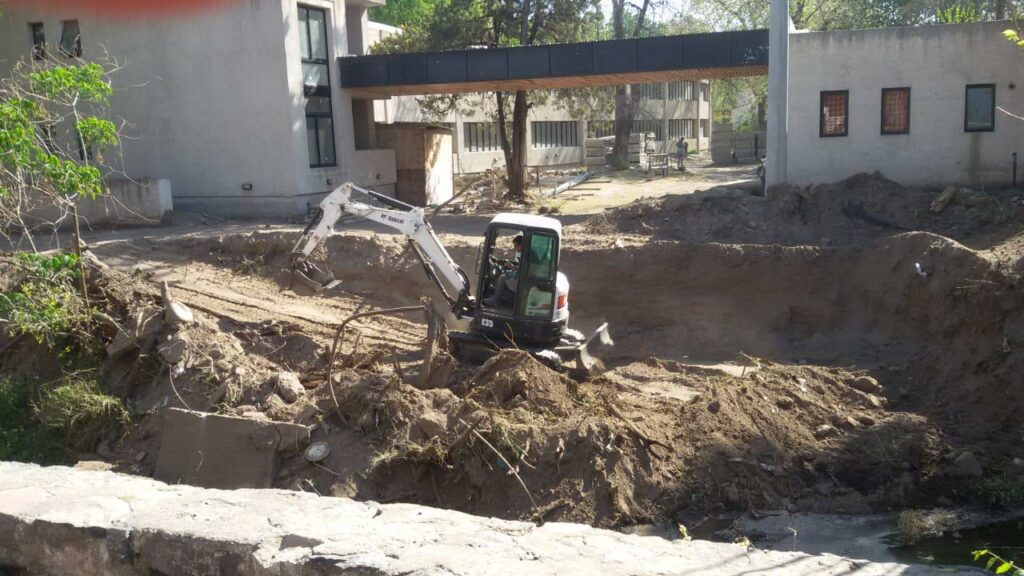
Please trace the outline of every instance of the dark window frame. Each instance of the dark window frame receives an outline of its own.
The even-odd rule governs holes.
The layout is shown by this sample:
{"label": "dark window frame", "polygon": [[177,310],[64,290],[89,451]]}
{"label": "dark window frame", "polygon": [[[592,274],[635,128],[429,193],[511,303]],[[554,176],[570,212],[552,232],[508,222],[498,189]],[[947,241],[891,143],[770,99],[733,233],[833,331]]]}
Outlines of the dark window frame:
{"label": "dark window frame", "polygon": [[32,44],[32,59],[38,61],[45,60],[47,56],[46,50],[45,27],[43,22],[28,22],[29,33]]}
{"label": "dark window frame", "polygon": [[[912,94],[911,87],[895,87],[891,88],[883,88],[881,92],[881,108],[880,119],[881,123],[880,130],[881,135],[905,135],[910,133],[911,121],[911,112]],[[886,114],[885,99],[887,94],[892,92],[906,92],[906,125],[905,129],[900,131],[890,130],[886,130]],[[849,103],[846,105],[849,107]]]}
{"label": "dark window frame", "polygon": [[[338,158],[335,134],[335,126],[330,74],[330,45],[328,35],[328,11],[325,9],[299,4],[297,18],[304,9],[307,13],[305,24],[299,23],[307,27],[306,39],[307,43],[306,47],[309,58],[301,57],[301,64],[309,64],[324,65],[327,73],[326,86],[317,86],[310,91],[303,82],[304,99],[311,97],[323,97],[327,99],[327,112],[310,112],[304,109],[307,125],[312,120],[315,126],[314,130],[317,136],[316,141],[315,159],[313,150],[309,150],[310,156],[309,168],[329,168],[338,166]],[[325,51],[327,58],[315,58],[312,42],[312,36],[309,32],[310,21],[308,17],[308,12],[317,12],[322,16],[323,28],[323,39]],[[322,118],[330,120],[330,137],[333,151],[333,162],[323,162],[323,152],[320,148],[320,123]]]}
{"label": "dark window frame", "polygon": [[[983,132],[995,132],[996,110],[996,83],[984,83],[982,84],[969,84],[965,86],[964,111],[964,132],[970,133]],[[982,88],[991,89],[991,103],[990,110],[991,122],[989,126],[980,128],[973,128],[969,126],[969,100],[968,95],[972,89],[980,89]]]}
{"label": "dark window frame", "polygon": [[[849,135],[850,123],[850,104],[849,89],[845,90],[820,91],[819,111],[819,138],[825,138],[846,137]],[[845,120],[842,133],[826,134],[825,102],[827,98],[836,95],[843,95],[845,100]]]}
{"label": "dark window frame", "polygon": [[498,126],[496,122],[463,122],[463,147],[465,152],[469,153],[488,152],[492,152],[501,150],[500,137],[498,130]]}
{"label": "dark window frame", "polygon": [[[81,58],[83,54],[81,39],[81,32],[80,23],[77,19],[61,20],[61,34],[59,52],[64,56],[68,58]],[[69,51],[65,48],[65,43],[67,28],[70,23],[74,23],[77,31]]]}
{"label": "dark window frame", "polygon": [[574,148],[579,146],[578,129],[578,121],[572,120],[570,121],[532,121],[531,126],[531,147],[535,149]]}

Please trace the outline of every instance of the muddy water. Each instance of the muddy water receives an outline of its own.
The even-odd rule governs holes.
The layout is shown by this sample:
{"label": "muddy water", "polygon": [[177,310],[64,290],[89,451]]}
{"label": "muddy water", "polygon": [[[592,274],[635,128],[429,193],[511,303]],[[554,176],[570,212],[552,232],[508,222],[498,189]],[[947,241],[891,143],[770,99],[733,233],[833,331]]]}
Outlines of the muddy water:
{"label": "muddy water", "polygon": [[981,568],[973,560],[972,551],[987,549],[1019,564],[1024,560],[1024,516],[999,516],[971,511],[953,511],[965,527],[924,539],[911,546],[901,544],[898,533],[898,518],[896,514],[852,516],[809,514],[772,514],[756,519],[748,517],[733,521],[713,519],[691,531],[699,537],[712,540],[732,539],[733,535],[744,534],[760,548],[784,551],[798,551],[813,554],[830,553],[863,560],[948,567],[953,571]]}

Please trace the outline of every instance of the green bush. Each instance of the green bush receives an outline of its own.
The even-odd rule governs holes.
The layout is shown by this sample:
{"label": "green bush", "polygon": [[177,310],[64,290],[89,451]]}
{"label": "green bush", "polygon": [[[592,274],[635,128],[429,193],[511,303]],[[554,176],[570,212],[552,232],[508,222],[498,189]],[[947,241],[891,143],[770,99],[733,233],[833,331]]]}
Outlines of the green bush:
{"label": "green bush", "polygon": [[6,376],[0,376],[0,460],[49,464],[65,462],[66,457],[62,449],[60,436],[53,430],[42,426],[33,417],[33,404],[38,392],[37,387],[28,380]]}
{"label": "green bush", "polygon": [[35,408],[36,419],[44,426],[62,433],[67,446],[80,450],[90,450],[105,436],[112,433],[121,433],[130,422],[129,413],[122,401],[101,391],[96,381],[79,376],[68,376],[49,389],[44,389]]}
{"label": "green bush", "polygon": [[1007,509],[1014,509],[1024,506],[1024,476],[1015,473],[1004,472],[982,479],[974,485],[975,494],[991,505]]}
{"label": "green bush", "polygon": [[24,334],[32,336],[36,341],[53,347],[64,337],[69,336],[88,322],[90,316],[76,286],[78,271],[78,258],[73,254],[62,254],[47,256],[29,253],[17,254],[17,262],[28,275],[14,290],[0,293],[0,324],[11,337]]}

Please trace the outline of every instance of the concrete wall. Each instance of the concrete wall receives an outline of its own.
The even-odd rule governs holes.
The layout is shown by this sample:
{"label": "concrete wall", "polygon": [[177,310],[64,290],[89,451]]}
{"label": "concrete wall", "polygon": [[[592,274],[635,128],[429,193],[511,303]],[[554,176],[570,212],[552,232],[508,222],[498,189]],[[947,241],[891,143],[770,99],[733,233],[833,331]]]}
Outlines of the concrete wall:
{"label": "concrete wall", "polygon": [[[1024,54],[1000,34],[1008,26],[1004,21],[975,24],[791,34],[788,179],[796,184],[834,181],[859,172],[879,172],[906,185],[942,186],[955,183],[972,186],[995,186],[1009,184],[1012,152],[1024,153],[1024,122],[996,112],[995,132],[964,132],[965,86],[969,84],[996,83],[996,105],[1019,115],[1024,114]],[[905,135],[880,135],[881,89],[889,87],[911,87],[910,133]],[[827,90],[850,90],[849,136],[819,138],[819,92]]]}
{"label": "concrete wall", "polygon": [[747,164],[758,163],[760,156],[766,155],[767,137],[766,131],[746,132],[735,132],[731,124],[721,124],[713,127],[712,152],[712,159],[715,164],[725,165],[738,164]]}
{"label": "concrete wall", "polygon": [[[113,77],[115,93],[111,100],[111,118],[125,120],[123,169],[129,176],[171,179],[177,209],[207,211],[233,216],[291,215],[304,212],[308,203],[331,189],[327,181],[341,182],[356,173],[393,174],[385,164],[353,170],[354,149],[351,102],[343,90],[334,89],[333,104],[338,167],[310,169],[306,140],[296,3],[291,0],[261,0],[235,3],[209,11],[158,20],[107,21],[69,7],[55,8],[5,7],[0,23],[0,73],[8,73],[16,60],[31,54],[28,22],[43,22],[48,42],[54,49],[59,41],[62,19],[79,19],[85,60],[97,60],[109,55],[123,67]],[[334,58],[347,53],[349,28],[346,23],[346,11],[365,16],[365,7],[350,7],[332,0],[308,0],[303,4],[328,9],[331,86],[339,86]],[[372,158],[386,164],[387,155]]]}
{"label": "concrete wall", "polygon": [[197,574],[381,576],[403,574],[468,576],[501,574],[582,576],[587,575],[742,574],[822,576],[856,573],[861,576],[940,574],[939,568],[851,560],[837,556],[751,550],[732,544],[643,537],[567,523],[514,522],[407,504],[382,504],[319,496],[309,492],[278,490],[217,490],[165,484],[150,479],[107,472],[0,462],[0,572],[19,574],[135,575],[142,574],[190,575]]}
{"label": "concrete wall", "polygon": [[[106,181],[106,194],[95,199],[80,199],[77,206],[82,227],[100,227],[114,225],[152,225],[168,221],[173,210],[173,205],[171,184],[169,180],[145,178],[140,180],[114,179]],[[65,216],[58,208],[51,206],[30,211],[26,220],[30,225],[40,223],[53,223]],[[69,228],[73,224],[69,218],[61,224],[61,228]]]}

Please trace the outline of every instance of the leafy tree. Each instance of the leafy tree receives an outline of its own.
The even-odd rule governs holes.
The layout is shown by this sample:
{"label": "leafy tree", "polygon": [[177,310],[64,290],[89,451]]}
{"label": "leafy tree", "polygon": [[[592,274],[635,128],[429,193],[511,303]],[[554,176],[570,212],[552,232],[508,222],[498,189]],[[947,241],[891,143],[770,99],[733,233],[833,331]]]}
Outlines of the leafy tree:
{"label": "leafy tree", "polygon": [[[380,53],[394,53],[414,51],[482,47],[522,46],[573,41],[583,38],[601,20],[597,0],[439,0],[425,19],[405,27],[402,33],[386,38],[375,46],[374,51]],[[527,115],[530,108],[539,100],[550,97],[550,93],[530,93],[521,90],[513,92],[494,92],[494,109],[500,142],[506,165],[505,183],[507,187],[506,198],[520,201],[525,198],[527,144],[526,139]],[[421,108],[430,115],[442,115],[459,106],[464,97],[429,97],[419,99]]]}
{"label": "leafy tree", "polygon": [[0,234],[18,230],[34,250],[26,218],[30,210],[44,206],[54,206],[61,212],[56,225],[74,214],[77,201],[82,198],[94,198],[104,193],[104,151],[117,150],[120,140],[116,125],[103,117],[112,93],[108,70],[96,63],[77,62],[69,65],[55,65],[56,59],[49,58],[41,62],[18,63],[10,77],[0,82]]}
{"label": "leafy tree", "polygon": [[437,0],[389,0],[384,6],[372,8],[370,14],[371,19],[377,22],[399,27],[415,26],[423,22],[432,12]]}

